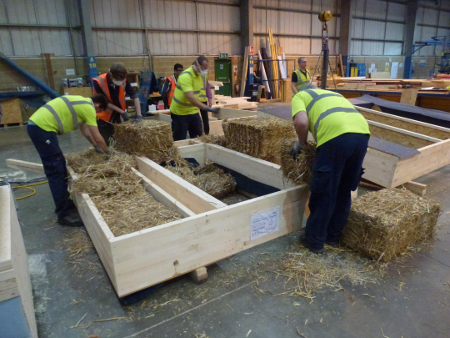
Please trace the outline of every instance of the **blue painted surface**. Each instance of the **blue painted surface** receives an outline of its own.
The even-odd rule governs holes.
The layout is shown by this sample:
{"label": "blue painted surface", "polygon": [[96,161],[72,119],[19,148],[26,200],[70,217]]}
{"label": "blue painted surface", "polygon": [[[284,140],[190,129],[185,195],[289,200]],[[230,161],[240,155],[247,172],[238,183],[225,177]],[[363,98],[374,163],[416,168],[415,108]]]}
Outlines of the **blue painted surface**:
{"label": "blue painted surface", "polygon": [[19,296],[0,302],[0,338],[26,338],[31,337],[31,332],[29,328],[28,323],[23,309],[21,297]]}

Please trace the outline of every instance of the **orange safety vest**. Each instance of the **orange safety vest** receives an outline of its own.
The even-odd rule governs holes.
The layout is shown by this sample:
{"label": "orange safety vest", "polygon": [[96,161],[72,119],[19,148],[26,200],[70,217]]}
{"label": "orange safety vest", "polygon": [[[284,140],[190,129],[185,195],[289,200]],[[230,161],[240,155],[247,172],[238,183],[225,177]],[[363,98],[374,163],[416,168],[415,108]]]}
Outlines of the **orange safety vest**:
{"label": "orange safety vest", "polygon": [[170,91],[169,90],[168,101],[170,107],[172,100],[172,99],[174,96],[176,86],[176,82],[177,82],[173,74],[172,76],[168,77],[169,80],[171,84]]}
{"label": "orange safety vest", "polygon": [[[106,96],[110,103],[113,103],[109,89],[107,81],[107,73],[102,74],[95,78],[93,78],[93,81],[97,82],[100,86],[103,92]],[[125,90],[125,81],[124,85],[120,86],[119,95],[120,109],[125,110],[126,109]],[[108,109],[97,114],[97,118],[101,119],[107,122],[109,122],[111,119],[113,111],[112,109]],[[94,86],[93,88],[93,95],[98,94]]]}

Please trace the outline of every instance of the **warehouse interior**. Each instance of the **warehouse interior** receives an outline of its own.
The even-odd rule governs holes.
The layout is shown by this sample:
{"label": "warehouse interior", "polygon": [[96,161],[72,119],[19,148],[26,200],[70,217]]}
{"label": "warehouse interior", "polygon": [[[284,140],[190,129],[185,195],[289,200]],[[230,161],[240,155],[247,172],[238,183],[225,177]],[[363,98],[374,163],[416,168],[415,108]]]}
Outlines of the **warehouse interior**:
{"label": "warehouse interior", "polygon": [[[0,0],[0,338],[45,337],[89,338],[134,337],[252,338],[449,337],[450,293],[450,97],[450,0]],[[346,134],[370,134],[357,170],[350,170],[351,155],[343,168],[356,182],[346,194],[329,196],[328,190],[342,191],[346,177],[318,179],[334,171],[348,144],[324,157],[325,145]],[[315,216],[331,214],[328,234],[347,198],[350,204],[336,243],[322,237],[320,250],[311,245]],[[341,114],[342,130],[325,139],[320,129],[332,112]],[[356,129],[347,128],[355,114],[362,120]],[[303,130],[295,117],[305,115]],[[333,102],[345,102],[345,108],[333,108]],[[328,104],[314,110],[327,96]],[[320,157],[333,161],[318,165]],[[107,110],[111,120],[100,117]]]}

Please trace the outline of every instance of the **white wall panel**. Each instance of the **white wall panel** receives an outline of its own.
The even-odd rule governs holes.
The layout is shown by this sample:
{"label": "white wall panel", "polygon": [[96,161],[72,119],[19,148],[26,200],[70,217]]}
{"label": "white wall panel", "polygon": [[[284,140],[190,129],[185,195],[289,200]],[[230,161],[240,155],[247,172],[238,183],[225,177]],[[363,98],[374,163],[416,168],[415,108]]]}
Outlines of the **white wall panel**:
{"label": "white wall panel", "polygon": [[406,5],[395,3],[388,3],[388,17],[387,15],[388,20],[406,21]]}
{"label": "white wall panel", "polygon": [[362,41],[357,41],[355,40],[351,42],[350,51],[350,55],[355,56],[362,55]]}
{"label": "white wall panel", "polygon": [[236,17],[240,18],[240,11],[239,7],[225,6],[208,4],[204,4],[198,3],[198,13],[199,29],[213,31],[240,31],[240,20],[235,20]]}
{"label": "white wall panel", "polygon": [[385,1],[369,0],[371,1],[367,1],[366,6],[365,17],[370,18],[385,19],[387,12],[387,2]]}
{"label": "white wall panel", "polygon": [[351,36],[355,38],[363,38],[364,34],[364,24],[365,20],[359,19],[353,19],[352,21],[352,25]]}
{"label": "white wall panel", "polygon": [[239,35],[223,34],[210,34],[201,33],[199,36],[199,47],[200,53],[205,54],[216,54],[223,53],[236,54],[240,54],[241,45],[240,44],[240,39]]}
{"label": "white wall panel", "polygon": [[6,55],[14,55],[13,45],[12,42],[10,33],[8,29],[0,29],[0,50]]}
{"label": "white wall panel", "polygon": [[425,24],[436,25],[438,21],[438,18],[439,12],[440,11],[427,8],[424,9],[423,23]]}
{"label": "white wall panel", "polygon": [[354,15],[360,17],[364,17],[365,15],[366,0],[356,0],[356,2],[354,6]]}
{"label": "white wall panel", "polygon": [[450,27],[450,12],[446,12],[442,11],[440,13],[439,21],[439,25],[442,26]]}
{"label": "white wall panel", "polygon": [[432,37],[437,35],[437,28],[431,27],[422,27],[421,41],[420,39],[420,41],[424,42],[428,40],[431,40],[431,36]]}
{"label": "white wall panel", "polygon": [[384,55],[401,55],[402,53],[403,44],[401,43],[394,43],[386,42],[385,44]]}
{"label": "white wall panel", "polygon": [[318,12],[322,11],[329,10],[334,14],[338,12],[338,1],[336,0],[319,0],[321,1],[314,0],[313,3],[313,11]]}
{"label": "white wall panel", "polygon": [[384,44],[385,43],[381,42],[363,41],[362,46],[362,55],[368,56],[375,55],[383,55],[384,51]]}
{"label": "white wall panel", "polygon": [[365,22],[364,32],[363,37],[367,39],[384,39],[385,31],[385,23],[383,22],[367,20]]}
{"label": "white wall panel", "polygon": [[[311,0],[296,0],[298,1],[292,0],[279,0],[279,6],[282,8],[288,9],[299,10],[310,11],[311,9]],[[265,3],[265,0],[262,1]],[[265,5],[266,4],[262,5],[265,6]]]}
{"label": "white wall panel", "polygon": [[311,27],[311,14],[306,14],[295,12],[288,12],[284,11],[280,13],[280,29],[278,33],[283,34],[291,34],[306,35],[310,35]]}
{"label": "white wall panel", "polygon": [[134,32],[124,31],[120,32],[112,31],[94,31],[93,33],[94,51],[96,55],[135,55],[144,53],[143,37],[141,32]]}
{"label": "white wall panel", "polygon": [[125,1],[121,0],[92,0],[91,2],[93,11],[91,14],[91,23],[93,26],[106,27],[119,27],[136,28],[142,26],[140,13],[139,12],[139,0],[129,0]]}
{"label": "white wall panel", "polygon": [[405,25],[401,24],[393,23],[388,22],[387,24],[386,22],[386,39],[389,40],[403,40],[404,38],[404,29]]}

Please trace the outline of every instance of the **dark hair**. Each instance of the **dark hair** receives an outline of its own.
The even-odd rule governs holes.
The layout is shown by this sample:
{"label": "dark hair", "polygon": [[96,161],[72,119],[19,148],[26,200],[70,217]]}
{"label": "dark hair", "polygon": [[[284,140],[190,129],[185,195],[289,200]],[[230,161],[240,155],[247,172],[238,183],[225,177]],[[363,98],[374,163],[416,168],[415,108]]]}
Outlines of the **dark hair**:
{"label": "dark hair", "polygon": [[95,104],[99,104],[101,106],[99,106],[102,110],[106,110],[107,107],[109,102],[108,103],[108,99],[102,94],[92,95],[91,99]]}
{"label": "dark hair", "polygon": [[178,63],[174,65],[174,71],[176,71],[180,68],[184,68],[183,65],[182,65]]}
{"label": "dark hair", "polygon": [[196,60],[200,66],[201,65],[202,65],[203,62],[206,61],[208,62],[207,58],[204,56],[203,55],[199,56]]}
{"label": "dark hair", "polygon": [[127,73],[128,73],[126,68],[123,64],[119,63],[115,63],[110,67],[110,71],[114,79],[123,80],[126,78]]}

